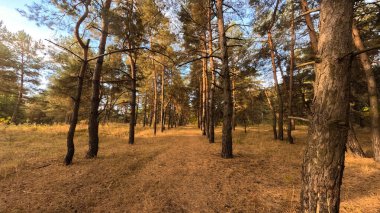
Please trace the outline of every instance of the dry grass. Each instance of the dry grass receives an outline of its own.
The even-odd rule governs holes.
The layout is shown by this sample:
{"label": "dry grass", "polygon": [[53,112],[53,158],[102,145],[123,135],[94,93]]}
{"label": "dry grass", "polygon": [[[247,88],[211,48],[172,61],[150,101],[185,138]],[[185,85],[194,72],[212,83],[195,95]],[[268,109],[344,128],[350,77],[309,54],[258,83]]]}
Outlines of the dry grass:
{"label": "dry grass", "polygon": [[[62,163],[65,152],[65,141],[67,126],[63,125],[47,126],[0,126],[0,212],[72,212],[76,210],[82,212],[220,212],[296,212],[299,208],[300,172],[306,133],[306,127],[300,127],[294,132],[296,145],[292,145],[272,140],[272,134],[269,126],[257,126],[249,128],[247,135],[239,127],[234,134],[234,159],[225,160],[219,157],[220,147],[220,129],[217,129],[217,142],[210,145],[197,128],[185,127],[170,130],[153,137],[151,129],[137,127],[136,145],[127,145],[127,125],[115,124],[101,126],[99,158],[92,160],[84,159],[87,142],[86,125],[78,125],[75,142],[77,147],[73,166],[65,167]],[[346,166],[342,194],[341,212],[380,212],[380,166],[371,159],[360,159],[347,155]],[[370,150],[367,130],[360,130],[358,135],[366,151]]]}

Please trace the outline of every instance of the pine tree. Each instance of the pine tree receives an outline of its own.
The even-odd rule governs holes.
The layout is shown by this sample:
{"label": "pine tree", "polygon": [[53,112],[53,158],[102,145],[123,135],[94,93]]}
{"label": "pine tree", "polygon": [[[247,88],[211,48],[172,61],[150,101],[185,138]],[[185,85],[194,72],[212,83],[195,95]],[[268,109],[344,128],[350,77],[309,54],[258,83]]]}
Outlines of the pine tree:
{"label": "pine tree", "polygon": [[305,154],[302,171],[301,211],[306,212],[339,212],[340,194],[340,187],[342,183],[345,154],[345,145],[347,140],[349,107],[349,78],[351,59],[343,56],[351,51],[351,36],[353,9],[354,1],[345,1],[322,1],[321,5],[320,24],[320,32],[318,50],[321,62],[316,65],[316,80],[314,86],[313,116],[310,126],[307,149]]}

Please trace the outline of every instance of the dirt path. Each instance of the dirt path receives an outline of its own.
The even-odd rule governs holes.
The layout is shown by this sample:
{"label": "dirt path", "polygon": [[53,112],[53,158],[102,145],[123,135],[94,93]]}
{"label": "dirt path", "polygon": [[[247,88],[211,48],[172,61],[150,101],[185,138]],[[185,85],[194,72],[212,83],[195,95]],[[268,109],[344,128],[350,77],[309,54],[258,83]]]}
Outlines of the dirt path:
{"label": "dirt path", "polygon": [[[199,212],[203,211],[207,212],[214,211],[229,210],[235,208],[233,205],[234,195],[240,198],[244,187],[237,188],[233,186],[238,180],[232,180],[233,169],[229,168],[230,164],[226,164],[227,168],[223,168],[222,163],[219,157],[219,144],[208,144],[206,138],[201,136],[196,129],[184,129],[177,133],[182,136],[165,137],[166,143],[170,143],[166,150],[154,158],[133,176],[133,181],[126,179],[120,183],[121,185],[113,190],[110,197],[117,199],[104,200],[95,210],[124,208],[126,205],[131,212],[142,210],[149,212]],[[243,205],[243,203],[235,203],[239,205]],[[223,205],[219,204],[223,200]]]}
{"label": "dirt path", "polygon": [[[227,160],[220,158],[220,131],[215,144],[209,144],[197,128],[186,127],[170,130],[153,137],[149,130],[138,132],[135,146],[130,146],[113,134],[104,134],[101,138],[102,142],[100,156],[93,161],[77,157],[74,165],[65,168],[58,159],[48,161],[50,165],[43,167],[26,167],[7,177],[0,180],[0,212],[18,211],[29,212],[121,212],[287,212],[296,212],[298,207],[301,163],[303,144],[290,145],[270,140],[270,133],[262,130],[253,130],[246,134],[236,133],[234,149],[235,157]],[[348,184],[343,192],[342,212],[351,212],[364,203],[355,203],[358,198],[370,203],[380,201],[377,197],[380,191],[379,174],[376,169],[366,178],[358,179],[362,176],[356,172],[363,168],[350,166],[350,157],[347,171],[350,176],[344,180],[357,187],[352,190]],[[371,181],[371,195],[360,195],[362,190],[357,183]],[[376,212],[378,203],[361,209],[366,212]],[[86,145],[79,140],[78,151],[84,153]],[[295,131],[295,135],[298,140],[303,140],[304,133]]]}

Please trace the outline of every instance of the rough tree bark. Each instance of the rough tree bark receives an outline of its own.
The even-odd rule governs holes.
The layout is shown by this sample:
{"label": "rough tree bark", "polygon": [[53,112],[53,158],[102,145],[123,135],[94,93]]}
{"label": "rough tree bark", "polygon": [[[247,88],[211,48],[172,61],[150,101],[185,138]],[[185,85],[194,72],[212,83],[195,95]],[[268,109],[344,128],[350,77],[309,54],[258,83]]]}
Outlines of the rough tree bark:
{"label": "rough tree bark", "polygon": [[314,86],[314,91],[313,112],[308,135],[308,143],[304,158],[302,169],[301,212],[339,212],[340,194],[340,189],[342,182],[347,137],[349,126],[349,93],[350,71],[351,57],[340,58],[351,51],[352,44],[351,35],[353,10],[354,0],[337,0],[335,1],[321,1],[320,26],[320,35],[318,47],[318,54],[321,62],[316,65],[316,78]]}
{"label": "rough tree bark", "polygon": [[[95,67],[92,78],[92,90],[90,110],[88,127],[89,139],[89,148],[86,155],[86,158],[93,158],[97,156],[99,139],[98,133],[99,127],[99,114],[100,92],[100,82],[101,74],[104,58],[104,56],[102,56],[97,59]],[[98,55],[104,54],[105,50],[106,43],[108,35],[108,31],[109,21],[108,14],[112,0],[106,0],[104,7],[102,10],[102,31],[99,45],[98,50]]]}
{"label": "rough tree bark", "polygon": [[78,77],[76,94],[74,98],[74,104],[72,112],[72,117],[70,123],[69,129],[67,135],[67,153],[63,162],[67,165],[71,165],[75,150],[74,141],[75,130],[78,120],[79,110],[82,92],[84,77],[85,73],[87,69],[88,61],[87,62],[90,39],[85,44],[79,34],[80,26],[87,17],[89,12],[88,8],[92,0],[87,0],[85,3],[85,11],[79,19],[76,24],[75,29],[75,36],[78,42],[83,50],[83,58],[81,68]]}
{"label": "rough tree bark", "polygon": [[[214,120],[215,108],[214,103],[215,83],[216,82],[215,78],[216,78],[215,74],[214,61],[213,57],[210,57],[209,62],[209,64],[211,75],[211,80],[210,95],[209,100],[210,98],[209,115],[209,142],[214,144],[215,140],[215,133],[214,126],[215,128]],[[212,18],[212,2],[213,1],[209,0],[209,5],[207,17],[208,19],[208,27],[207,25],[208,31],[208,47],[209,55],[211,56],[213,53],[213,46],[212,37],[213,39],[211,22]]]}
{"label": "rough tree bark", "polygon": [[223,0],[216,0],[217,18],[218,25],[219,43],[219,48],[221,51],[222,66],[221,69],[221,76],[223,80],[223,107],[224,105],[223,114],[223,118],[222,139],[222,150],[221,154],[222,158],[233,158],[232,141],[232,99],[231,82],[229,69],[228,62],[228,57],[227,44],[225,32],[223,9]]}
{"label": "rough tree bark", "polygon": [[[367,82],[369,101],[370,108],[371,128],[371,137],[373,148],[375,161],[380,162],[380,122],[379,117],[378,98],[377,85],[373,71],[371,67],[370,60],[366,52],[359,55],[360,61],[366,76]],[[353,24],[352,31],[352,35],[355,46],[360,51],[366,49],[360,37],[360,33],[355,24]]]}
{"label": "rough tree bark", "polygon": [[[310,14],[311,13],[309,13],[305,15],[305,20],[306,24],[308,27],[309,31],[310,43],[314,58],[317,54],[318,50],[317,51],[318,41],[318,37],[315,31]],[[351,127],[348,131],[349,131],[349,135],[347,143],[348,148],[353,147],[357,147],[357,150],[362,150],[362,149],[357,139],[355,140],[351,140],[352,138],[356,138],[356,134]],[[308,11],[309,11],[309,9],[306,0],[301,0],[301,6],[304,13]],[[356,46],[356,41],[357,41],[359,46],[360,39],[360,36],[358,37],[359,41],[357,40],[355,41],[354,35],[352,36]],[[367,76],[367,84],[371,84],[369,79]],[[303,98],[303,102],[306,103],[305,100],[304,95],[302,92]],[[374,79],[371,81],[375,83],[375,87],[373,88],[376,88],[376,83]],[[311,108],[307,105],[308,112],[311,113],[309,109]],[[373,91],[377,94],[377,91],[378,90]],[[361,156],[361,154],[357,154],[357,156]],[[379,118],[378,114],[377,112],[377,118]],[[377,95],[376,96],[376,103],[377,101]],[[362,49],[364,49],[364,46],[362,46]],[[377,138],[379,138],[380,136],[379,134]],[[370,63],[369,65],[367,64],[370,68]],[[376,108],[377,110],[377,106],[376,104]],[[365,66],[364,64],[363,67]]]}

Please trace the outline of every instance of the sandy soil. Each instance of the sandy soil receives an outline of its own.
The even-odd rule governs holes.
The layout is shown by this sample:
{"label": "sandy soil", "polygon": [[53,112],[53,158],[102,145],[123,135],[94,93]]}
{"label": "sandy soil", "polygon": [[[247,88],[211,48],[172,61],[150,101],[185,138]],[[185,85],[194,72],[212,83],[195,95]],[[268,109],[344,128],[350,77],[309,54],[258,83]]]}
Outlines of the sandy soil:
{"label": "sandy soil", "polygon": [[[6,164],[19,157],[27,158],[16,166],[3,168],[0,178],[0,212],[159,212],[295,212],[299,211],[300,173],[306,132],[304,127],[295,131],[296,145],[271,140],[270,127],[251,127],[246,135],[240,128],[235,132],[234,143],[234,159],[221,159],[219,155],[221,147],[219,130],[216,144],[209,144],[206,138],[201,135],[199,130],[193,127],[184,127],[170,130],[153,137],[150,130],[139,130],[135,145],[127,145],[125,132],[121,131],[128,128],[124,126],[117,130],[102,130],[99,158],[92,160],[83,159],[86,148],[85,128],[78,133],[77,152],[72,166],[67,167],[62,164],[65,147],[64,132],[50,135],[49,131],[37,130],[29,138],[29,145],[16,136],[17,131],[14,132],[14,142],[0,141],[0,160]],[[342,194],[341,212],[362,212],[371,213],[380,212],[380,166],[371,159],[360,159],[347,155]],[[45,142],[37,142],[31,137],[38,137]],[[6,149],[11,150],[12,154],[5,157]],[[26,128],[23,133],[29,133]],[[364,144],[367,150],[369,144]],[[367,135],[364,131],[363,138]],[[24,152],[24,156],[18,156]]]}

